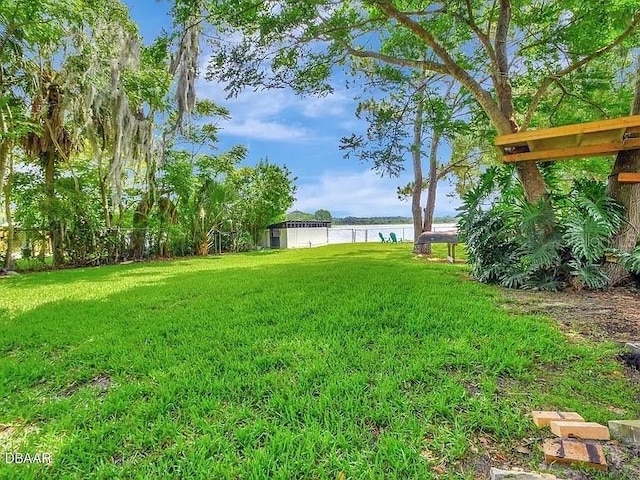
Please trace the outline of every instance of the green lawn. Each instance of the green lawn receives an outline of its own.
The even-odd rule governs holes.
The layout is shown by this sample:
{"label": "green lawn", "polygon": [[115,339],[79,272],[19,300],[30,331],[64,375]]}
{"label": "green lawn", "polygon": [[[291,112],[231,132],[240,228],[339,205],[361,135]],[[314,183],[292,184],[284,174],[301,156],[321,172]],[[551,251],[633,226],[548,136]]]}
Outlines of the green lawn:
{"label": "green lawn", "polygon": [[[6,464],[0,457],[0,478],[331,478],[415,478],[434,478],[433,468],[440,464],[449,478],[473,478],[470,463],[480,436],[507,448],[524,436],[537,436],[527,415],[531,409],[575,409],[593,421],[639,416],[638,389],[628,383],[614,358],[617,348],[610,344],[582,344],[566,340],[551,320],[534,316],[513,316],[499,307],[500,291],[468,280],[467,267],[413,259],[409,245],[353,244],[295,251],[267,252],[32,274],[0,280],[0,425],[0,452],[51,452],[51,466]],[[534,452],[535,467],[541,457]]]}

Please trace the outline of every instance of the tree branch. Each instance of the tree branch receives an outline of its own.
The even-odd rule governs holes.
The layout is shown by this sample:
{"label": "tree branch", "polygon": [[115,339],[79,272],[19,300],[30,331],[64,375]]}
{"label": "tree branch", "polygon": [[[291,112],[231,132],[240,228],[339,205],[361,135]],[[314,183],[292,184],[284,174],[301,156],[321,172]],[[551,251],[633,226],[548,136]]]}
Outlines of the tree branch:
{"label": "tree branch", "polygon": [[513,118],[513,98],[511,86],[509,78],[509,65],[507,47],[507,42],[511,17],[511,4],[510,0],[500,0],[500,7],[495,37],[496,64],[497,68],[494,72],[494,80],[499,104],[502,114],[511,120],[511,127],[513,131],[517,127]]}
{"label": "tree branch", "polygon": [[493,0],[493,2],[490,11],[489,17],[487,21],[487,34],[490,38],[491,34],[492,26],[493,22],[494,14],[496,7],[497,0]]}
{"label": "tree branch", "polygon": [[451,163],[441,170],[438,174],[438,179],[442,179],[444,178],[456,168],[462,166],[467,162],[468,158],[469,157],[464,157],[452,163]]}
{"label": "tree branch", "polygon": [[445,65],[435,62],[427,60],[416,60],[404,59],[372,51],[356,49],[347,44],[342,44],[348,53],[356,57],[363,58],[373,58],[389,64],[405,67],[424,69],[438,73],[445,74],[451,74]]}
{"label": "tree branch", "polygon": [[600,114],[604,117],[608,116],[607,115],[606,111],[596,103],[591,101],[588,99],[576,94],[569,92],[567,88],[562,83],[559,78],[554,78],[554,81],[558,86],[563,93],[563,94],[567,96],[572,97],[598,110]]}
{"label": "tree branch", "polygon": [[475,21],[473,15],[473,8],[470,0],[466,0],[466,3],[468,15],[468,20],[465,21],[471,29],[476,35],[485,48],[486,51],[494,69],[499,69],[495,50],[491,44],[490,39],[488,33],[483,32],[479,27]]}
{"label": "tree branch", "polygon": [[396,7],[392,5],[390,0],[374,0],[372,3],[376,5],[390,18],[394,19],[413,33],[428,45],[441,60],[449,74],[467,88],[472,94],[492,121],[498,130],[502,133],[510,133],[512,130],[508,119],[501,113],[500,108],[496,102],[486,90],[463,68],[453,59],[445,47],[438,42],[430,31],[426,29],[420,24],[412,19],[401,13]]}
{"label": "tree branch", "polygon": [[496,28],[495,44],[496,56],[500,74],[506,75],[508,71],[507,40],[510,22],[511,12],[511,7],[510,0],[500,0],[500,9],[497,27]]}
{"label": "tree branch", "polygon": [[603,55],[622,42],[634,32],[640,22],[640,10],[634,14],[630,23],[626,29],[613,41],[609,44],[593,52],[580,60],[573,63],[561,70],[545,78],[535,93],[529,108],[521,125],[520,131],[524,131],[529,127],[538,106],[551,85],[558,79],[580,68],[595,59]]}

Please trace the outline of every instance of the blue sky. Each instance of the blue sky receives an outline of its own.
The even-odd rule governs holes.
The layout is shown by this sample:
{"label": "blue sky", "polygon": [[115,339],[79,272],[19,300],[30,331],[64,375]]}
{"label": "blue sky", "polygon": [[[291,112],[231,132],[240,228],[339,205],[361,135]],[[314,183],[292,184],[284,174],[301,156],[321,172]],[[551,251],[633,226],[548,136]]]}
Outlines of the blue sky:
{"label": "blue sky", "polygon": [[[319,209],[328,209],[334,217],[355,216],[411,216],[410,202],[397,199],[396,188],[409,182],[413,173],[409,170],[398,178],[382,178],[367,165],[352,159],[346,160],[338,147],[341,137],[361,132],[366,128],[366,123],[357,120],[354,114],[356,102],[352,99],[361,92],[337,89],[332,95],[320,98],[297,96],[289,90],[246,91],[234,99],[225,100],[224,85],[202,79],[197,80],[197,96],[212,100],[230,110],[232,120],[220,125],[220,149],[224,150],[235,144],[245,144],[249,151],[246,164],[254,164],[262,158],[268,158],[270,162],[287,166],[297,180],[297,199],[291,210],[300,210],[312,213]],[[133,18],[138,24],[146,44],[152,41],[162,30],[170,25],[169,2],[153,0],[125,0]],[[439,186],[436,215],[454,214],[459,201],[448,196],[453,189],[446,180]],[[200,61],[202,73],[207,62],[207,46],[203,45],[203,55]],[[410,169],[410,158],[406,162]],[[448,153],[444,148],[442,154]]]}

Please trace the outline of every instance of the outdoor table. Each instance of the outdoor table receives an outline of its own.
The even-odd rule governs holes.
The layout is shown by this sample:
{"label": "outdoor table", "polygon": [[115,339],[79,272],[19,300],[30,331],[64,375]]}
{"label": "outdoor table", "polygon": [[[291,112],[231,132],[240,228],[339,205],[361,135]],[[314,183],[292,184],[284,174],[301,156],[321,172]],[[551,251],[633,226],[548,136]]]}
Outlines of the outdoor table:
{"label": "outdoor table", "polygon": [[421,233],[415,245],[420,245],[430,243],[447,243],[447,260],[452,263],[455,263],[455,248],[458,242],[458,232],[455,230],[450,230],[446,231],[428,231]]}

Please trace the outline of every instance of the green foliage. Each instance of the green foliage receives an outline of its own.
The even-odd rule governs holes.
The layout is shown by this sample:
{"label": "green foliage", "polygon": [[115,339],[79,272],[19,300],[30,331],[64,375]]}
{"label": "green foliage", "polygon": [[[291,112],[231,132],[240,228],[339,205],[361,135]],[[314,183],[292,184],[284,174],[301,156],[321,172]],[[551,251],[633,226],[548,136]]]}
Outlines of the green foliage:
{"label": "green foliage", "polygon": [[553,410],[578,410],[593,421],[606,422],[614,409],[639,418],[638,385],[628,380],[615,356],[619,348],[607,342],[580,342],[564,337],[554,323],[542,317],[510,313],[496,303],[495,289],[465,279],[467,266],[416,262],[406,248],[384,243],[242,254],[71,270],[4,279],[0,299],[0,360],[1,422],[21,434],[19,451],[51,451],[53,465],[0,463],[1,478],[83,479],[96,478],[320,478],[389,479],[433,479],[431,468],[443,464],[457,478],[477,477],[472,439],[481,436],[500,438],[509,446],[538,435],[527,413],[543,405]]}
{"label": "green foliage", "polygon": [[[501,14],[501,5],[509,5],[509,12],[505,39],[509,66],[509,80],[513,87],[513,101],[516,113],[524,114],[531,103],[537,89],[549,76],[561,71],[570,63],[584,59],[615,41],[638,12],[637,1],[621,1],[598,3],[554,0],[540,4],[528,0],[504,3],[483,1],[426,3],[417,1],[391,2],[379,0],[343,2],[337,4],[333,0],[281,1],[276,9],[269,3],[250,0],[207,1],[211,21],[224,26],[225,32],[238,35],[239,41],[231,42],[224,36],[214,42],[216,51],[207,69],[207,76],[227,83],[229,93],[234,94],[246,87],[293,87],[296,91],[325,92],[330,90],[331,65],[347,65],[354,72],[374,72],[391,83],[403,84],[413,69],[442,73],[447,70],[468,87],[475,81],[476,99],[485,111],[489,108],[476,87],[493,77],[493,87],[497,89],[496,45],[486,47],[496,40],[496,24]],[[569,115],[571,111],[603,116],[597,105],[600,94],[605,92],[615,78],[621,52],[637,45],[638,33],[631,33],[621,44],[622,48],[603,57],[596,55],[584,62],[590,70],[574,69],[566,78],[560,74],[541,106],[543,114],[535,122],[551,117]],[[623,99],[608,91],[605,98],[618,106]],[[408,27],[396,17],[404,17],[403,12],[415,22],[414,28]],[[449,60],[456,63],[456,72],[444,66]]]}
{"label": "green foliage", "polygon": [[606,287],[608,279],[602,268],[610,239],[622,225],[623,213],[622,208],[606,195],[604,184],[591,180],[578,180],[567,194],[556,194],[552,201],[546,199],[535,205],[526,202],[520,184],[516,181],[511,167],[492,167],[483,174],[478,185],[466,194],[459,215],[459,227],[467,248],[473,275],[482,282],[497,283],[509,288],[556,290],[569,284],[594,289]]}
{"label": "green foliage", "polygon": [[[104,210],[114,205],[106,192],[103,205],[101,170],[90,152],[79,153],[58,166],[54,187],[57,194],[49,206],[45,201],[45,185],[41,169],[22,168],[16,174],[14,182],[15,220],[20,232],[25,232],[24,247],[35,254],[42,251],[43,240],[48,230],[48,214],[60,219],[61,243],[64,263],[75,266],[108,263],[132,256],[157,256],[191,255],[226,250],[252,249],[265,226],[281,218],[292,203],[295,187],[287,169],[263,162],[254,167],[240,167],[247,153],[246,147],[238,145],[217,154],[208,153],[216,147],[215,130],[207,123],[197,126],[189,122],[178,139],[181,148],[166,145],[165,161],[159,169],[152,171],[154,187],[151,195],[146,184],[131,183],[122,196],[125,204],[116,214]],[[211,102],[198,102],[192,120],[206,120],[215,122],[228,116],[228,112]]]}
{"label": "green foliage", "polygon": [[620,259],[624,265],[627,270],[636,274],[640,276],[640,247],[638,247],[631,252],[624,252],[620,254]]}
{"label": "green foliage", "polygon": [[313,217],[315,220],[324,221],[332,221],[332,217],[331,213],[327,210],[323,209],[319,209],[314,213]]}
{"label": "green foliage", "polygon": [[194,156],[186,151],[172,151],[166,164],[162,167],[160,188],[175,207],[172,211],[174,217],[171,222],[161,210],[156,224],[167,236],[166,255],[191,255],[220,249],[221,231],[225,234],[225,248],[232,250],[245,250],[255,247],[267,226],[284,218],[285,212],[292,205],[295,186],[287,168],[260,161],[256,167],[239,166],[246,153],[246,147],[236,146],[218,155],[199,154]]}
{"label": "green foliage", "polygon": [[287,213],[285,218],[286,220],[297,221],[304,221],[311,220],[315,219],[313,214],[300,211],[295,211],[289,212]]}
{"label": "green foliage", "polygon": [[[60,222],[62,247],[65,255],[65,263],[76,266],[87,265],[95,265],[112,261],[119,247],[123,242],[116,231],[107,229],[104,221],[97,177],[97,173],[86,159],[75,163],[73,172],[63,170],[55,183],[57,195],[51,209]],[[24,232],[23,247],[34,254],[41,250],[44,236],[47,229],[46,219],[44,183],[40,174],[26,171],[17,173],[14,179],[14,199],[16,203],[14,218],[20,231]]]}
{"label": "green foliage", "polygon": [[234,173],[232,181],[238,196],[238,201],[234,208],[235,216],[239,224],[250,234],[254,244],[258,243],[259,238],[268,225],[284,220],[287,211],[293,203],[296,189],[294,184],[295,178],[291,178],[291,173],[287,168],[272,164],[265,160],[261,160],[254,168],[244,167]]}
{"label": "green foliage", "polygon": [[[248,150],[239,144],[223,152],[217,152],[219,123],[229,118],[228,110],[207,99],[195,103],[190,113],[181,111],[181,99],[191,104],[193,90],[179,95],[176,107],[172,90],[189,83],[184,74],[197,59],[184,57],[197,51],[197,27],[183,32],[203,10],[203,2],[187,0],[174,3],[174,31],[166,32],[148,46],[144,46],[123,2],[110,0],[12,1],[0,3],[0,163],[0,192],[8,153],[15,159],[16,174],[12,189],[16,225],[27,250],[38,253],[44,265],[47,242],[54,244],[56,264],[82,265],[114,262],[128,257],[202,254],[215,251],[253,248],[264,223],[281,217],[290,205],[295,188],[286,169],[262,163],[256,167],[239,167]],[[60,151],[57,140],[30,142],[49,147],[45,150],[29,149],[30,159],[18,147],[26,138],[39,140],[55,124],[54,138],[64,138],[65,151]],[[55,109],[41,87],[55,84]],[[50,159],[46,176],[41,161],[45,153]],[[54,123],[44,115],[53,110],[57,115]]]}

